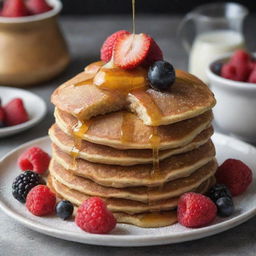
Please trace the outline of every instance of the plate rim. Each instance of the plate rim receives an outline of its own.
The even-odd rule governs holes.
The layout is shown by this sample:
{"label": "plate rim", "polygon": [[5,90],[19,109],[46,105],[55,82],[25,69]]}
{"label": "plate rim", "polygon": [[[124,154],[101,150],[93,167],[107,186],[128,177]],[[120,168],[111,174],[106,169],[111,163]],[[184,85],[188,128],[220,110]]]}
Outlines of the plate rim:
{"label": "plate rim", "polygon": [[[197,229],[193,229],[190,233],[179,232],[172,234],[160,234],[156,236],[153,236],[149,234],[141,235],[125,235],[111,234],[103,235],[84,233],[85,234],[75,233],[72,231],[58,229],[39,223],[35,220],[28,219],[8,207],[2,199],[0,192],[0,208],[4,213],[12,218],[19,223],[35,231],[65,240],[73,241],[88,244],[107,246],[119,246],[123,247],[160,245],[176,243],[195,240],[216,234],[238,226],[252,217],[256,215],[256,206],[252,209],[240,215],[234,217],[223,222]],[[5,155],[0,160],[0,168],[4,161],[6,160],[19,150],[39,142],[43,142],[49,140],[49,136],[44,136],[39,138],[29,141],[15,148]],[[249,147],[256,151],[256,147],[240,140],[220,133],[215,133],[214,137],[223,138],[241,143],[248,147]],[[106,244],[106,242],[110,242],[110,244]],[[124,242],[130,242],[127,244]]]}
{"label": "plate rim", "polygon": [[47,112],[47,107],[46,103],[41,97],[34,93],[30,91],[28,91],[24,89],[14,87],[0,86],[0,90],[3,89],[13,91],[20,91],[24,93],[32,95],[35,98],[41,103],[42,107],[42,111],[36,115],[33,119],[28,120],[28,121],[14,126],[4,127],[0,129],[0,136],[4,137],[7,136],[8,136],[16,132],[22,131],[31,127],[40,122],[46,114]]}

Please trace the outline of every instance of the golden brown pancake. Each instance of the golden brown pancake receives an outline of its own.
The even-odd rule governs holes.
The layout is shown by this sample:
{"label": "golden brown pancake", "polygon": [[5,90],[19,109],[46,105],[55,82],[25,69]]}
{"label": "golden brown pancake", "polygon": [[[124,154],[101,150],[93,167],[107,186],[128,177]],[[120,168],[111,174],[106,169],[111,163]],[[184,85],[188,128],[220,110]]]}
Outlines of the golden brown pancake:
{"label": "golden brown pancake", "polygon": [[93,84],[92,78],[99,70],[99,61],[93,69],[93,64],[87,69],[56,89],[52,96],[52,103],[58,108],[76,117],[80,120],[89,120],[91,117],[101,115],[126,108],[137,114],[144,124],[155,126],[164,125],[173,123],[191,118],[210,110],[215,104],[215,100],[213,94],[205,84],[194,76],[179,70],[176,71],[176,81],[171,87],[170,91],[166,92],[158,92],[152,89],[144,90],[134,90],[127,94],[117,90],[113,91],[103,90]]}
{"label": "golden brown pancake", "polygon": [[[169,211],[149,213],[135,214],[131,215],[126,213],[116,212],[113,213],[116,218],[118,223],[125,223],[134,225],[139,227],[148,228],[152,228],[168,226],[174,224],[177,220],[176,214],[176,210],[173,210]],[[80,205],[78,201],[80,197],[81,193],[77,191],[70,191],[69,189],[63,190],[61,191],[62,195],[56,192],[52,185],[51,178],[49,175],[47,184],[54,193],[56,193],[59,198],[64,199],[68,199],[74,204],[78,206]],[[201,193],[205,193],[210,187],[214,185],[216,179],[212,178],[211,178],[203,185],[201,187]],[[61,188],[65,188],[64,186]]]}
{"label": "golden brown pancake", "polygon": [[[106,146],[92,143],[84,140],[78,143],[72,136],[65,134],[55,123],[49,130],[49,134],[52,142],[58,146],[62,151],[68,154],[71,152],[76,155],[80,158],[91,162],[126,166],[131,165],[150,163],[153,161],[152,150],[148,149],[140,149],[120,150]],[[171,156],[190,151],[206,143],[210,138],[213,133],[212,126],[203,131],[190,143],[184,146],[177,148],[173,149],[163,150],[159,152],[159,161]]]}
{"label": "golden brown pancake", "polygon": [[98,184],[90,180],[74,175],[70,171],[65,169],[60,165],[56,161],[52,160],[49,168],[51,176],[61,183],[68,187],[68,188],[76,190],[85,194],[89,196],[96,196],[108,198],[117,198],[126,199],[143,202],[145,203],[155,201],[171,198],[179,196],[184,193],[190,191],[195,191],[197,187],[198,187],[210,177],[213,176],[217,168],[217,164],[215,160],[211,161],[187,177],[172,181],[161,185],[161,189],[158,187],[151,188],[143,187],[136,187],[118,188],[106,187]]}
{"label": "golden brown pancake", "polygon": [[[153,127],[142,124],[144,123],[136,116],[137,115],[122,111],[124,112],[116,112],[97,117],[90,120],[90,124],[88,130],[80,135],[82,139],[94,143],[108,146],[121,149],[151,149],[153,144],[149,141],[153,133]],[[156,128],[156,132],[160,139],[159,150],[181,147],[191,142],[197,135],[210,126],[213,116],[211,111],[210,111],[196,117],[173,124],[169,125],[160,126]],[[59,128],[68,135],[72,135],[74,127],[77,127],[77,119],[65,112],[56,109],[55,114],[56,122]],[[127,134],[124,141],[122,134],[124,116],[125,122],[126,130]],[[129,114],[129,118],[125,117]]]}
{"label": "golden brown pancake", "polygon": [[74,159],[69,155],[60,150],[56,145],[52,144],[53,158],[55,160],[66,169],[71,171],[78,176],[84,177],[104,186],[116,187],[145,186],[158,186],[168,181],[189,176],[199,168],[211,161],[215,155],[215,149],[213,143],[210,141],[194,150],[186,153],[172,156],[160,162],[158,174],[154,179],[150,178],[150,174],[153,168],[150,164],[146,165],[124,166],[100,164],[93,163],[82,159]]}

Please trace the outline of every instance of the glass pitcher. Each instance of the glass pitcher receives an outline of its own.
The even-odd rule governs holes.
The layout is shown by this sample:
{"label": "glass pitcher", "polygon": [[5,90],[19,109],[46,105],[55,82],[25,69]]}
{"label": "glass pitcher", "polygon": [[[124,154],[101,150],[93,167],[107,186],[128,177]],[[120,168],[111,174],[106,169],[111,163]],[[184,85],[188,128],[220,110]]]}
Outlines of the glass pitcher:
{"label": "glass pitcher", "polygon": [[[243,21],[249,11],[242,5],[235,3],[214,3],[200,6],[187,14],[180,24],[178,29],[178,33],[182,41],[184,47],[189,54],[189,72],[197,76],[205,82],[207,83],[207,80],[205,72],[206,68],[209,63],[220,55],[232,52],[237,49],[241,48],[245,48],[245,44],[242,29]],[[191,34],[191,30],[187,27],[192,25],[194,28],[194,40],[190,44],[188,32]]]}

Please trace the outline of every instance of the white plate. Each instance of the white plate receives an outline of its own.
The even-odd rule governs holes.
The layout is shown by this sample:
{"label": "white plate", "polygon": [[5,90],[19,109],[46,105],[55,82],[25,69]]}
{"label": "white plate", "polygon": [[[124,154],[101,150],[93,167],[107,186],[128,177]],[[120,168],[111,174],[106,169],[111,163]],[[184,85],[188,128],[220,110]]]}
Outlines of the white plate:
{"label": "white plate", "polygon": [[47,109],[45,102],[38,96],[28,91],[22,89],[7,87],[0,86],[0,97],[2,101],[2,105],[6,104],[8,102],[14,98],[18,97],[23,99],[24,104],[26,109],[29,115],[29,121],[23,123],[18,125],[8,127],[0,128],[0,138],[15,134],[23,131],[33,126],[42,120],[42,119],[46,113]]}
{"label": "white plate", "polygon": [[256,214],[256,175],[255,171],[256,163],[256,149],[252,146],[236,139],[219,134],[215,134],[213,138],[217,151],[217,158],[220,163],[229,158],[238,158],[247,163],[250,167],[254,169],[254,178],[253,183],[244,195],[234,198],[236,210],[232,217],[226,218],[219,218],[211,225],[203,228],[195,229],[189,229],[177,224],[168,227],[152,229],[145,229],[136,227],[131,225],[121,224],[117,225],[116,229],[111,234],[105,235],[95,235],[84,232],[77,227],[73,221],[63,221],[56,217],[36,217],[29,213],[24,206],[14,199],[11,194],[11,185],[13,180],[20,172],[16,164],[17,157],[28,147],[33,146],[39,146],[50,153],[50,139],[46,137],[32,141],[21,146],[8,154],[0,163],[0,208],[11,217],[29,228],[48,235],[64,239],[83,243],[110,246],[147,246],[174,243],[202,238],[208,236],[218,233],[236,226],[252,217]]}

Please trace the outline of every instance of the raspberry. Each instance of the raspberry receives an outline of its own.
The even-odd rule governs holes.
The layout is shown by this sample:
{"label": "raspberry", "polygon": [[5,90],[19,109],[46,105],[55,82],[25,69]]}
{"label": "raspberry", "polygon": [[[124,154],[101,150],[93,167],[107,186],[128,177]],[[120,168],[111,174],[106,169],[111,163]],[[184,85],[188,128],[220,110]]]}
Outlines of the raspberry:
{"label": "raspberry", "polygon": [[230,64],[235,67],[236,71],[236,76],[238,81],[245,81],[247,80],[251,70],[251,58],[249,54],[243,50],[237,50],[233,55],[230,61]]}
{"label": "raspberry", "polygon": [[109,62],[111,60],[112,56],[113,48],[115,43],[117,39],[118,38],[122,35],[127,34],[131,34],[127,31],[125,30],[121,30],[114,33],[108,37],[107,38],[104,42],[101,48],[101,60],[105,62]]}
{"label": "raspberry", "polygon": [[188,192],[190,193],[186,193],[181,196],[178,202],[177,214],[178,220],[180,224],[187,227],[194,228],[205,226],[210,223],[215,219],[217,212],[217,208],[215,204],[207,197],[201,194],[196,193],[192,192]]}
{"label": "raspberry", "polygon": [[31,12],[33,14],[38,14],[46,12],[51,10],[53,8],[44,0],[27,0],[26,4],[28,8]]}
{"label": "raspberry", "polygon": [[22,99],[18,98],[16,98],[12,100],[4,106],[3,107],[6,115],[5,120],[7,126],[12,126],[20,124],[25,122],[29,120],[28,114],[24,106]]}
{"label": "raspberry", "polygon": [[238,81],[238,78],[235,66],[232,65],[228,63],[226,64],[224,64],[221,70],[221,76],[224,78],[232,80]]}
{"label": "raspberry", "polygon": [[242,50],[239,50],[235,51],[235,52],[231,58],[230,62],[235,65],[238,64],[242,62],[243,63],[249,63],[249,62],[251,58],[250,56],[246,51]]}
{"label": "raspberry", "polygon": [[252,181],[252,172],[250,168],[241,161],[240,160],[232,159],[227,159],[218,169],[216,173],[216,178],[218,183],[225,184],[229,189],[233,197],[241,194],[246,191],[246,190],[251,183]]}
{"label": "raspberry", "polygon": [[40,184],[45,184],[45,183],[41,176],[38,174],[34,172],[28,171],[25,172],[16,177],[12,185],[12,193],[14,197],[15,198],[22,203],[25,203],[27,195],[32,188]]}
{"label": "raspberry", "polygon": [[1,12],[1,15],[5,17],[20,17],[29,15],[29,11],[24,3],[24,1],[22,0],[6,0],[5,2],[4,0],[3,8]]}
{"label": "raspberry", "polygon": [[51,214],[55,211],[56,199],[55,195],[47,186],[43,185],[38,185],[31,189],[27,196],[26,201],[26,206],[29,211],[33,214],[37,216],[43,216]]}
{"label": "raspberry", "polygon": [[151,42],[151,44],[149,52],[146,58],[142,64],[143,66],[147,67],[154,63],[155,62],[161,60],[163,60],[163,55],[161,50],[157,43],[156,43],[154,39],[152,39]]}
{"label": "raspberry", "polygon": [[50,156],[45,152],[41,149],[37,147],[31,147],[21,154],[19,158],[18,159],[18,164],[21,169],[25,171],[26,170],[32,170],[37,173],[41,174],[45,172],[48,168],[50,160]]}
{"label": "raspberry", "polygon": [[104,201],[100,198],[96,197],[92,197],[87,200],[85,200],[79,208],[78,207],[77,214],[75,220],[76,224],[83,230],[90,233],[101,234],[105,234],[110,232],[116,225],[116,220],[112,213],[108,210]]}

